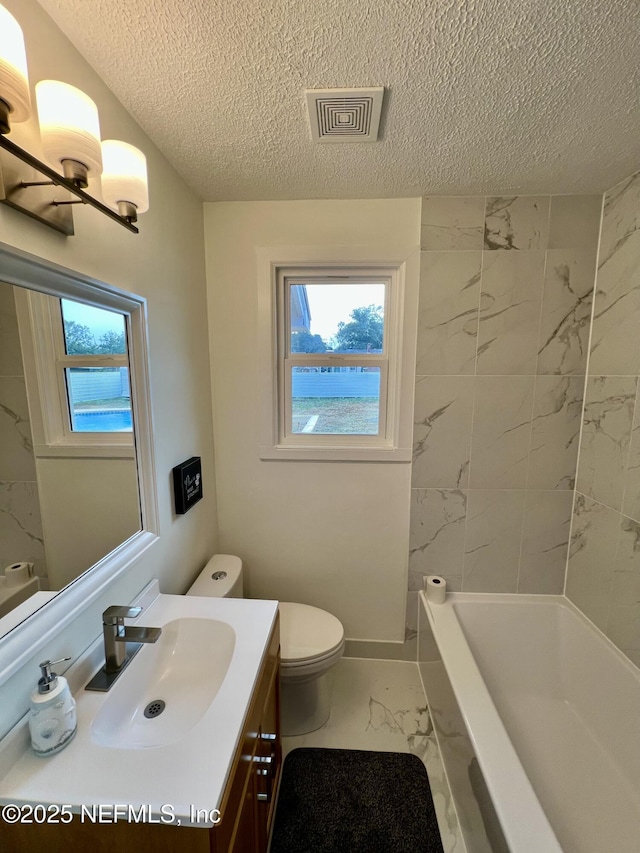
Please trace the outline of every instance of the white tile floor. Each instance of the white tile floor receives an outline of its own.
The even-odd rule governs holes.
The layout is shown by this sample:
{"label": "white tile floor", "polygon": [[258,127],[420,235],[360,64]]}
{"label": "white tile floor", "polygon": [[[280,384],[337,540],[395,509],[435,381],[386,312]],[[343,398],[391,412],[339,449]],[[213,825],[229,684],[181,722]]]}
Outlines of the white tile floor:
{"label": "white tile floor", "polygon": [[457,819],[444,773],[419,674],[417,664],[409,662],[343,658],[329,674],[331,697],[331,712],[328,722],[320,729],[310,734],[283,739],[283,754],[301,746],[363,749],[414,753],[420,757],[427,769],[437,817],[445,853],[464,853],[465,849],[459,830]]}

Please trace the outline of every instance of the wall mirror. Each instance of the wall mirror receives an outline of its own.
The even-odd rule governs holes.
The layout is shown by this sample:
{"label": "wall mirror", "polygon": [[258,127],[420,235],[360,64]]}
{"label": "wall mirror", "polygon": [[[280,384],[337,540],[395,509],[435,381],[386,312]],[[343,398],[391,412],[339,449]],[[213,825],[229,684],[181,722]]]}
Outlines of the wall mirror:
{"label": "wall mirror", "polygon": [[[8,647],[21,652],[29,635],[36,631],[39,638],[55,625],[56,631],[157,538],[151,425],[147,368],[146,300],[0,244],[0,576],[0,642],[0,665],[9,663]],[[26,563],[12,573],[8,567]]]}

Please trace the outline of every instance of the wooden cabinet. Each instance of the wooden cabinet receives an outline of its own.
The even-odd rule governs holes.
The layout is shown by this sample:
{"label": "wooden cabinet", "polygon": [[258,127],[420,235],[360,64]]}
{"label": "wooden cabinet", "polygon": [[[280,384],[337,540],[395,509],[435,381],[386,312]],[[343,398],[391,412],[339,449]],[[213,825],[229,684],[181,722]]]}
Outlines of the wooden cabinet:
{"label": "wooden cabinet", "polygon": [[[279,687],[279,624],[277,619],[262,664],[232,764],[220,807],[221,821],[211,829],[168,825],[118,822],[97,825],[76,820],[68,824],[7,824],[0,821],[0,850],[4,853],[29,853],[36,850],[45,850],[49,853],[68,853],[75,850],[96,853],[179,853],[266,853],[275,807],[275,798],[281,770]],[[172,774],[172,768],[167,766],[167,774]]]}
{"label": "wooden cabinet", "polygon": [[212,853],[266,853],[281,765],[279,690],[279,631],[276,625],[247,717],[221,807],[221,822],[212,832]]}

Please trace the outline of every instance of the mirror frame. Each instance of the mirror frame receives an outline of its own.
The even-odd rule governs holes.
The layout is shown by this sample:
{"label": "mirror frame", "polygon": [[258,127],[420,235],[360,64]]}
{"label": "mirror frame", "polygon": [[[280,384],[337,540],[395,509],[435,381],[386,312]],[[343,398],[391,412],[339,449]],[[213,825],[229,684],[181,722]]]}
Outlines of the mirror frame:
{"label": "mirror frame", "polygon": [[135,428],[135,448],[141,516],[141,529],[30,614],[0,638],[0,683],[18,671],[33,656],[33,649],[46,643],[72,622],[93,602],[103,595],[115,580],[126,572],[159,537],[151,400],[150,393],[146,299],[0,242],[0,280],[8,284],[33,290],[57,297],[70,297],[96,306],[114,309],[125,314],[130,342],[129,352],[132,405]]}

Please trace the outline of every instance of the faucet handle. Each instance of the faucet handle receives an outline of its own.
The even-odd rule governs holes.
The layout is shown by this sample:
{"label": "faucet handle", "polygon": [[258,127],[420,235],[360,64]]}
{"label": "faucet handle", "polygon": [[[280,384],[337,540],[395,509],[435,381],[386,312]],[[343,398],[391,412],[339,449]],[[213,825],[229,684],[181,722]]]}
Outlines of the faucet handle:
{"label": "faucet handle", "polygon": [[122,624],[122,620],[126,618],[134,618],[139,616],[143,608],[139,606],[111,606],[103,612],[103,625],[115,625]]}

